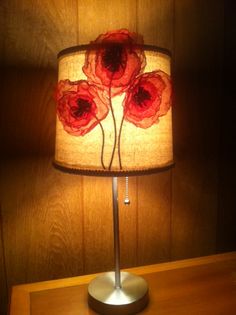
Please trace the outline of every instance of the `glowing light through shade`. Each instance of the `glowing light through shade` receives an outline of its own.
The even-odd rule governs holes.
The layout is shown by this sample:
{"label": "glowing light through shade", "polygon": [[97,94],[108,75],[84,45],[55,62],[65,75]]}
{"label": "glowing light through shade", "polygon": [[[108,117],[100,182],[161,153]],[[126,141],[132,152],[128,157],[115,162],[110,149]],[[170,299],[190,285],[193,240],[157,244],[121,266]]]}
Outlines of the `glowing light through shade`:
{"label": "glowing light through shade", "polygon": [[[81,173],[91,173],[99,175],[117,176],[156,172],[160,169],[173,165],[172,134],[172,120],[171,93],[168,91],[165,97],[165,88],[166,80],[170,80],[170,67],[171,59],[169,54],[157,49],[147,46],[143,46],[143,54],[145,55],[146,63],[142,70],[125,89],[116,93],[101,85],[95,85],[103,103],[104,111],[99,117],[99,109],[95,108],[90,119],[95,120],[90,130],[79,136],[73,135],[74,125],[67,132],[65,118],[60,116],[60,112],[57,116],[56,135],[55,164],[61,168]],[[82,46],[63,52],[59,58],[59,73],[58,80],[60,84],[64,83],[64,98],[58,96],[59,102],[65,107],[65,102],[73,101],[73,107],[79,102],[73,96],[65,101],[65,94],[72,93],[76,90],[81,92],[81,88],[76,86],[82,79],[85,85],[94,86],[93,82],[89,81],[83,70],[86,58],[86,52],[89,46]],[[161,83],[164,87],[161,95],[158,89],[156,93],[161,102],[167,96],[165,112],[161,113],[161,109],[154,109],[160,111],[160,116],[156,115],[150,123],[149,115],[153,115],[152,108],[147,110],[144,115],[148,125],[144,126],[145,120],[141,117],[141,124],[138,116],[141,111],[145,110],[146,102],[152,101],[152,85],[160,87]],[[132,114],[132,108],[126,115],[124,108],[127,108],[132,100],[136,101],[137,109],[133,117],[123,116]],[[81,117],[81,110],[88,111],[86,103],[83,108],[73,112],[72,122],[76,119]],[[164,78],[162,83],[151,79],[155,75],[159,81]],[[92,98],[96,104],[98,98]],[[115,137],[114,119],[115,119],[116,135]],[[61,115],[65,115],[63,107]],[[93,88],[90,93],[94,96]],[[142,83],[142,88],[137,85]],[[138,117],[137,124],[134,120]],[[85,96],[81,96],[84,102]],[[88,117],[87,111],[84,117]],[[144,80],[150,78],[149,82]],[[65,86],[68,82],[69,87]]]}

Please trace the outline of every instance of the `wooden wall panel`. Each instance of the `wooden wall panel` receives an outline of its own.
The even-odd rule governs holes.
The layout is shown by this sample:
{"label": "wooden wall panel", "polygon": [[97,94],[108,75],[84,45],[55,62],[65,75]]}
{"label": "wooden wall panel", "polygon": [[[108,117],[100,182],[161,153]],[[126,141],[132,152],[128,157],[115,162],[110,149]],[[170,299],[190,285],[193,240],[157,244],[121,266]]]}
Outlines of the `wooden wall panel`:
{"label": "wooden wall panel", "polygon": [[83,246],[82,237],[83,215],[81,186],[79,178],[60,173],[53,169],[51,163],[55,134],[55,107],[53,99],[53,91],[56,81],[56,56],[58,51],[68,46],[75,45],[77,41],[77,16],[73,14],[77,11],[77,1],[15,1],[2,1],[4,24],[3,59],[4,76],[1,112],[1,126],[2,148],[7,162],[2,162],[1,193],[4,243],[6,262],[7,281],[9,289],[15,283],[29,282],[82,274],[84,270]]}
{"label": "wooden wall panel", "polygon": [[118,188],[119,200],[120,222],[120,230],[121,262],[121,267],[126,268],[136,266],[138,263],[138,251],[137,253],[138,245],[137,247],[138,241],[138,200],[137,195],[138,197],[137,182],[137,177],[129,177],[128,182],[128,187],[130,203],[129,205],[124,205],[125,191],[125,178],[119,178],[118,180],[119,190]]}
{"label": "wooden wall panel", "polygon": [[[56,54],[65,47],[91,42],[100,34],[109,30],[123,28],[138,32],[144,36],[145,43],[169,48],[173,52],[174,94],[173,121],[176,166],[173,170],[150,176],[130,178],[130,207],[123,204],[125,185],[124,177],[119,179],[120,228],[121,238],[121,262],[122,268],[168,260],[210,254],[216,250],[216,230],[218,199],[218,165],[220,96],[223,30],[223,1],[125,0],[104,1],[96,0],[60,0],[56,1],[2,0],[0,6],[0,25],[5,27],[1,32],[4,36],[0,43],[1,59],[4,64],[4,76],[1,112],[1,141],[5,159],[2,163],[1,190],[2,216],[7,283],[9,287],[14,284],[84,274],[113,268],[113,248],[111,186],[111,179],[80,177],[61,173],[53,169],[51,162],[54,149],[55,127],[55,106],[52,96],[56,80]],[[220,234],[230,225],[230,220],[224,216],[224,207],[227,195],[223,188],[220,197],[220,215],[218,219],[218,243],[222,250]],[[4,274],[0,255],[0,284]],[[224,175],[226,168],[221,168],[221,179],[227,179]],[[221,227],[221,218],[224,223]]]}
{"label": "wooden wall panel", "polygon": [[[170,259],[170,238],[171,198],[171,171],[166,171],[157,175],[138,177],[138,184],[138,265],[148,264],[160,261],[165,261]],[[164,1],[144,0],[138,2],[137,14],[138,20],[137,31],[144,36],[144,40],[146,44],[152,44],[172,50],[173,42],[173,0]]]}
{"label": "wooden wall panel", "polygon": [[136,30],[136,0],[115,0],[111,1],[87,0],[78,0],[78,36],[79,44],[84,44],[88,43],[92,40],[96,39],[99,34],[105,33],[110,30],[114,30],[124,28],[128,28],[131,32]]}
{"label": "wooden wall panel", "polygon": [[174,12],[174,0],[139,0],[137,8],[137,28],[138,32],[143,35],[146,44],[155,45],[168,49],[172,52],[173,46],[173,34]]}
{"label": "wooden wall panel", "polygon": [[0,65],[4,64],[3,63],[3,49],[5,37],[3,36],[5,35],[4,33],[6,21],[6,17],[5,10],[3,3],[2,2],[2,6],[0,2]]}
{"label": "wooden wall panel", "polygon": [[16,68],[12,67],[4,70],[3,95],[0,121],[1,123],[1,143],[4,156],[29,155],[43,155],[53,154],[55,138],[55,107],[53,99],[53,90],[56,84],[56,75],[55,71],[41,68],[37,69],[27,68]]}
{"label": "wooden wall panel", "polygon": [[3,210],[2,208],[6,264],[7,277],[9,288],[12,284],[59,278],[63,277],[66,274],[71,276],[83,273],[82,238],[82,232],[81,225],[83,212],[81,208],[82,198],[80,181],[79,177],[62,174],[52,168],[51,162],[51,158],[28,158],[24,157],[3,162],[3,174],[4,182],[1,183]]}
{"label": "wooden wall panel", "polygon": [[[57,60],[56,58],[58,51],[66,47],[76,44],[77,36],[77,17],[75,13],[77,10],[77,0],[71,0],[66,1],[62,0],[55,2],[45,0],[36,2],[32,0],[22,1],[11,0],[2,2],[2,14],[5,21],[3,49],[3,56],[4,68],[8,67],[4,74],[4,82],[5,98],[3,101],[5,105],[1,117],[1,124],[4,146],[5,153],[16,153],[52,154],[54,146],[55,106],[52,101],[53,91],[56,81],[56,72]],[[27,118],[31,115],[31,120]],[[40,142],[40,152],[38,150]],[[20,105],[16,106],[21,101]]]}
{"label": "wooden wall panel", "polygon": [[[0,212],[0,314],[5,314],[7,310],[7,305],[8,301],[7,290],[6,271],[5,266],[4,247],[3,237],[2,222],[2,215]],[[1,207],[0,210],[1,212]]]}
{"label": "wooden wall panel", "polygon": [[175,92],[174,129],[175,156],[176,164],[173,175],[172,248],[172,259],[178,259],[188,257],[199,256],[214,253],[216,248],[216,228],[218,199],[217,195],[218,187],[218,157],[219,135],[218,120],[220,108],[221,71],[223,42],[223,1],[189,1],[175,1],[175,40],[174,73]]}
{"label": "wooden wall panel", "polygon": [[171,200],[170,196],[171,186],[171,172],[164,172],[157,175],[152,175],[140,177],[138,180],[138,197],[137,195],[138,203],[138,246],[137,250],[138,256],[138,265],[144,265],[156,263],[160,261],[166,261],[170,259],[170,214]]}
{"label": "wooden wall panel", "polygon": [[87,274],[112,269],[113,265],[113,254],[112,211],[111,179],[105,178],[83,177],[84,210],[84,240],[85,262],[85,273]]}
{"label": "wooden wall panel", "polygon": [[[100,271],[109,269],[113,269],[114,264],[113,259],[113,232],[111,194],[111,179],[91,178],[84,177],[84,233],[86,274],[96,271]],[[78,1],[78,34],[79,44],[88,43],[92,40],[96,39],[99,34],[112,30],[123,28],[127,28],[131,31],[135,31],[136,25],[136,1],[132,0],[100,1],[88,0],[90,1]],[[120,217],[121,224],[120,228],[121,234],[122,260],[122,266],[127,267],[130,265],[130,261],[134,261],[136,250],[136,232],[135,228],[130,229],[131,222],[136,222],[136,211],[135,205],[130,207],[129,225],[128,223],[126,209],[120,206]],[[133,190],[136,191],[135,182],[132,182]],[[129,242],[125,242],[127,233],[129,236]],[[125,257],[124,253],[129,253],[129,256]],[[121,206],[122,200],[119,201]]]}
{"label": "wooden wall panel", "polygon": [[37,67],[56,68],[56,57],[58,52],[62,49],[76,44],[77,24],[77,0],[64,0],[50,1],[44,0],[40,1],[28,0],[3,0],[2,5],[6,23],[5,28],[5,34],[4,61],[5,65],[14,65],[28,67]]}
{"label": "wooden wall panel", "polygon": [[235,19],[236,1],[225,1],[224,20],[224,68],[222,84],[224,88],[221,99],[224,110],[221,111],[220,124],[220,147],[219,154],[220,158],[219,181],[219,201],[217,227],[217,251],[231,251],[236,249],[236,197],[236,187],[235,183],[236,173],[236,153],[235,149],[236,121],[236,98],[234,89],[235,83],[236,59],[235,60],[236,51],[236,21]]}

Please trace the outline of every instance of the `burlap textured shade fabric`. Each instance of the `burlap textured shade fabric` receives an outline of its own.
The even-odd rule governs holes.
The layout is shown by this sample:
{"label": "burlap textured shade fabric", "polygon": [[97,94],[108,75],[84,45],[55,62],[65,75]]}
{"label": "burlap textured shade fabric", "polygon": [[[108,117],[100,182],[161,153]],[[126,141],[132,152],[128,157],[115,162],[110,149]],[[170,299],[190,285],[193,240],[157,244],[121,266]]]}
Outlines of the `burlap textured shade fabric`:
{"label": "burlap textured shade fabric", "polygon": [[[106,113],[101,119],[94,116],[97,120],[94,122],[97,125],[83,135],[75,135],[68,132],[63,124],[62,120],[57,117],[56,128],[56,140],[55,159],[54,164],[62,169],[83,174],[119,176],[150,173],[167,168],[173,164],[172,137],[172,110],[170,105],[166,113],[158,115],[160,116],[150,123],[151,116],[154,115],[151,109],[144,110],[143,100],[152,101],[151,97],[141,85],[139,75],[132,81],[137,82],[136,93],[134,87],[130,88],[130,92],[126,89],[112,95],[108,91],[104,99],[108,99],[109,95],[111,100],[107,100]],[[59,53],[59,72],[58,81],[61,82],[78,82],[81,80],[87,81],[87,77],[83,68],[85,61],[85,55],[89,45],[69,48]],[[171,60],[170,55],[167,51],[154,47],[144,45],[143,50],[146,60],[145,66],[142,71],[144,84],[150,87],[149,76],[155,71],[162,72],[170,76],[170,66]],[[125,106],[129,107],[129,102],[137,101],[137,114],[130,109],[125,110]],[[102,94],[103,85],[99,84],[98,88],[100,93]],[[83,98],[83,104],[87,104],[88,101]],[[160,102],[164,95],[160,95]],[[82,114],[77,111],[77,116]],[[144,113],[140,114],[142,110]],[[137,117],[137,124],[135,120]]]}

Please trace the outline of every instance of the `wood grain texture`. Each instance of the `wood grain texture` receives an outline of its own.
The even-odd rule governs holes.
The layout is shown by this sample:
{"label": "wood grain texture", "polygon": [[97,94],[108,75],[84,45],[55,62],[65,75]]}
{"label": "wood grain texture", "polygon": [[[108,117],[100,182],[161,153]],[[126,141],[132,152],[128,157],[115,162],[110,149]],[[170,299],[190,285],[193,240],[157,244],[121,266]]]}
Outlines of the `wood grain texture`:
{"label": "wood grain texture", "polygon": [[73,15],[77,10],[77,1],[57,1],[57,3],[45,1],[1,1],[2,8],[1,13],[4,18],[4,40],[2,45],[4,70],[3,94],[1,112],[1,127],[2,147],[5,157],[14,157],[7,162],[2,162],[3,175],[1,179],[1,195],[6,262],[7,280],[9,288],[12,284],[61,277],[66,274],[74,275],[83,273],[82,242],[81,232],[83,212],[81,210],[82,197],[78,182],[79,178],[74,179],[64,174],[58,174],[51,166],[51,156],[54,150],[55,124],[55,107],[52,97],[56,79],[56,66],[57,62],[56,57],[58,50],[76,44],[77,37],[76,33],[77,17]]}
{"label": "wood grain texture", "polygon": [[0,4],[0,66],[3,66],[4,60],[3,62],[4,56],[4,43],[5,39],[4,34],[6,22],[6,18],[5,9],[3,1]]}
{"label": "wood grain texture", "polygon": [[75,13],[77,10],[77,0],[59,0],[55,2],[46,0],[40,1],[29,0],[25,1],[20,1],[12,0],[8,1],[4,0],[3,4],[6,17],[5,34],[4,61],[5,65],[14,65],[26,67],[33,67],[37,66],[49,68],[56,68],[57,63],[56,58],[58,52],[62,49],[76,44],[77,35],[77,17]]}
{"label": "wood grain texture", "polygon": [[[222,43],[223,39],[222,28],[222,2],[217,2],[213,7],[213,2],[197,1],[189,5],[189,1],[176,2],[175,15],[175,73],[176,91],[175,95],[176,109],[176,121],[174,130],[176,153],[176,166],[174,170],[173,185],[173,227],[172,234],[173,246],[172,250],[173,258],[182,258],[187,251],[191,257],[205,255],[216,250],[216,241],[215,237],[218,199],[217,201],[218,153],[218,120],[220,101],[220,82],[222,55]],[[209,11],[211,13],[209,23]]]}
{"label": "wood grain texture", "polygon": [[[129,269],[130,272],[143,276],[148,281],[150,289],[150,300],[146,309],[139,314],[156,314],[157,310],[159,314],[178,315],[198,314],[225,315],[232,315],[236,307],[234,279],[235,281],[235,261],[236,257],[235,252],[222,255],[217,255],[201,258],[193,259]],[[14,287],[11,302],[11,310],[10,315],[47,315],[50,309],[50,315],[58,315],[73,314],[79,311],[83,314],[96,314],[87,306],[87,285],[96,275],[85,276],[31,284]],[[31,313],[28,307],[31,302]]]}
{"label": "wood grain texture", "polygon": [[[111,179],[91,178],[63,174],[53,169],[50,160],[53,155],[55,136],[55,105],[52,97],[56,79],[56,56],[59,50],[78,44],[88,43],[102,33],[112,29],[127,28],[143,35],[146,44],[153,44],[170,49],[173,53],[174,95],[173,117],[175,154],[175,170],[155,175],[130,179],[131,206],[123,206],[124,178],[119,179],[119,193],[121,248],[121,265],[125,267],[162,261],[209,254],[216,250],[216,232],[220,250],[235,247],[232,241],[235,230],[231,214],[234,210],[233,195],[233,178],[228,165],[222,168],[218,178],[219,152],[219,115],[223,34],[223,1],[125,0],[104,1],[96,0],[60,0],[56,1],[4,0],[0,3],[1,49],[1,61],[4,66],[1,84],[2,93],[1,119],[1,147],[5,157],[2,163],[1,198],[6,265],[0,268],[0,280],[6,267],[7,285],[102,271],[113,268],[113,248],[111,186]],[[227,164],[230,151],[225,156],[221,156],[223,162]],[[223,142],[227,132],[223,132],[221,137]],[[219,205],[219,213],[217,230],[217,209]],[[221,183],[218,195],[218,179]],[[228,184],[231,177],[232,187]],[[227,117],[228,111],[221,118]]]}
{"label": "wood grain texture", "polygon": [[[167,171],[156,175],[148,176],[143,176],[138,178],[138,246],[137,250],[138,254],[138,264],[140,265],[153,263],[159,261],[164,261],[170,259],[170,229],[171,207],[171,171]],[[151,44],[166,48],[171,50],[173,45],[173,0],[163,1],[153,1],[155,0],[145,1],[138,1],[137,14],[138,20],[137,29],[139,33],[143,35],[145,44]]]}
{"label": "wood grain texture", "polygon": [[[5,105],[2,120],[2,128],[4,137],[5,155],[25,156],[20,158],[11,160],[2,166],[3,170],[1,194],[2,208],[4,220],[4,236],[6,252],[6,267],[9,286],[15,283],[27,282],[36,279],[40,280],[44,279],[62,277],[65,273],[78,274],[83,272],[82,238],[81,234],[83,213],[81,204],[82,198],[79,178],[58,173],[53,169],[51,158],[36,158],[36,156],[46,156],[52,152],[54,146],[55,106],[52,99],[53,82],[55,82],[55,72],[43,70],[31,70],[6,70],[4,96]],[[14,93],[8,90],[8,86],[14,89]]]}
{"label": "wood grain texture", "polygon": [[7,291],[7,284],[5,264],[4,242],[3,236],[3,232],[2,228],[3,224],[2,220],[1,207],[0,208],[0,294],[0,314],[5,314],[7,311],[8,298]]}
{"label": "wood grain texture", "polygon": [[137,220],[138,216],[137,209],[138,211],[137,203],[138,205],[137,193],[138,195],[137,188],[137,177],[129,177],[128,182],[128,187],[130,203],[129,205],[124,205],[125,191],[125,178],[119,178],[118,181],[119,188],[118,191],[119,207],[120,215],[120,244],[121,250],[120,254],[121,258],[121,267],[124,268],[132,267],[137,265],[138,258],[137,247],[138,237]]}
{"label": "wood grain texture", "polygon": [[4,76],[2,100],[1,116],[0,120],[1,124],[0,128],[1,132],[3,156],[30,155],[52,155],[54,151],[55,125],[55,104],[53,100],[53,91],[56,84],[56,72],[51,70],[39,69],[12,68],[8,69],[4,68]]}
{"label": "wood grain texture", "polygon": [[178,259],[186,257],[186,253],[191,257],[205,255],[216,251],[216,228],[218,199],[217,195],[218,187],[218,160],[219,132],[218,123],[220,100],[220,86],[222,56],[223,30],[222,2],[204,1],[175,1],[175,43],[174,66],[175,97],[174,124],[175,155],[176,165],[173,175],[172,247],[172,259]]}
{"label": "wood grain texture", "polygon": [[136,30],[136,0],[118,0],[110,1],[78,0],[78,34],[79,44],[85,44],[97,38],[99,34],[105,33],[110,30],[114,30],[124,28],[128,28],[131,32]]}
{"label": "wood grain texture", "polygon": [[173,38],[174,8],[174,0],[158,0],[160,1],[152,0],[138,0],[137,3],[137,28],[138,32],[144,36],[144,40],[145,44],[155,45],[161,47],[168,49],[172,52],[173,46]]}
{"label": "wood grain texture", "polygon": [[109,270],[113,268],[113,254],[112,209],[111,180],[107,178],[83,177],[84,215],[84,251],[85,273],[88,274],[94,272]]}
{"label": "wood grain texture", "polygon": [[143,265],[153,263],[157,261],[166,261],[170,259],[170,219],[171,189],[170,191],[171,181],[170,172],[166,173],[161,173],[157,175],[144,176],[138,179],[138,194],[137,198],[138,202],[138,246],[137,250],[138,254],[138,264]]}
{"label": "wood grain texture", "polygon": [[[86,273],[108,270],[114,270],[113,251],[113,234],[112,211],[111,179],[91,178],[83,177],[84,201],[84,229],[85,259]],[[91,0],[87,1],[78,1],[78,36],[79,44],[89,43],[92,40],[96,39],[99,34],[112,30],[124,28],[134,31],[136,26],[136,2],[132,0],[126,1],[96,1]],[[136,220],[135,204],[131,207],[129,216],[122,205],[120,211],[121,233],[121,244],[122,266],[128,266],[136,260],[135,252],[136,239],[135,230],[135,226],[131,226]],[[132,184],[133,195],[136,195],[136,184],[134,180]],[[126,235],[129,235],[126,243]],[[121,206],[123,201],[119,202]]]}
{"label": "wood grain texture", "polygon": [[21,159],[10,160],[4,164],[3,175],[4,181],[1,185],[2,196],[1,197],[3,206],[2,211],[4,219],[4,224],[3,228],[5,245],[7,277],[9,288],[12,284],[50,279],[59,278],[66,274],[74,275],[83,273],[82,238],[82,220],[83,216],[82,205],[82,196],[80,182],[78,177],[60,173],[53,169],[50,158],[25,158]]}
{"label": "wood grain texture", "polygon": [[234,89],[234,79],[236,68],[236,61],[234,57],[236,54],[236,22],[234,13],[236,8],[236,3],[231,1],[225,1],[224,16],[224,61],[223,65],[224,67],[222,84],[224,89],[222,95],[222,103],[228,109],[221,112],[220,123],[220,151],[219,155],[220,159],[219,178],[219,199],[217,233],[217,251],[223,251],[233,249],[236,245],[236,224],[232,224],[236,222],[236,197],[235,199],[236,191],[235,179],[236,177],[236,167],[235,163],[236,159],[235,143],[236,127],[236,106],[235,108],[236,99]]}

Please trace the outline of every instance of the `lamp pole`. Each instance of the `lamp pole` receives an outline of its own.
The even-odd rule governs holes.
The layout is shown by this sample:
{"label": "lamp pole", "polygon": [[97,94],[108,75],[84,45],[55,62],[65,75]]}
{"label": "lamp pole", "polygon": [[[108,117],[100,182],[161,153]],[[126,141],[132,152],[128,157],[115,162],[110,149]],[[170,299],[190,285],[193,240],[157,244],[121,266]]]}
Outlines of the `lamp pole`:
{"label": "lamp pole", "polygon": [[112,186],[113,206],[113,222],[114,242],[114,249],[115,269],[115,286],[116,290],[121,288],[120,271],[120,248],[119,229],[119,217],[118,198],[118,188],[117,177],[113,177],[112,180]]}
{"label": "lamp pole", "polygon": [[128,272],[120,271],[120,250],[119,227],[118,191],[118,182],[117,177],[112,177],[112,190],[113,212],[113,221],[114,243],[115,272],[108,272],[100,275],[91,281],[88,287],[88,300],[89,306],[99,314],[110,315],[127,315],[139,313],[148,303],[148,286],[146,281],[142,278],[140,276],[134,275]]}
{"label": "lamp pole", "polygon": [[146,281],[140,277],[124,271],[120,272],[120,248],[119,225],[118,189],[118,177],[112,177],[112,192],[113,214],[114,249],[115,267],[115,272],[107,272],[100,275],[92,281],[90,283],[88,289],[88,300],[89,306],[99,314],[110,315],[117,315],[121,314],[125,315],[136,314],[142,310],[148,304],[148,286]]}

